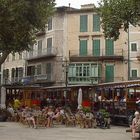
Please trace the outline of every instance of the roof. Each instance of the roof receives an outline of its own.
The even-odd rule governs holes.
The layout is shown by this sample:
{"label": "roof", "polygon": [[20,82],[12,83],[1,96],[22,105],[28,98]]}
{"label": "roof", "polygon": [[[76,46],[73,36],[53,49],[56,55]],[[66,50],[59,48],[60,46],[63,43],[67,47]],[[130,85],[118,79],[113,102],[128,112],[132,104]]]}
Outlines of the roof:
{"label": "roof", "polygon": [[106,83],[98,84],[97,87],[101,87],[114,88],[122,88],[127,87],[125,88],[136,87],[140,87],[140,80],[131,80],[129,81],[115,82]]}
{"label": "roof", "polygon": [[[56,86],[44,87],[44,89],[62,89],[67,87],[64,85],[60,86]],[[85,85],[68,85],[67,88],[78,87],[91,87],[93,85],[89,85],[83,84]]]}

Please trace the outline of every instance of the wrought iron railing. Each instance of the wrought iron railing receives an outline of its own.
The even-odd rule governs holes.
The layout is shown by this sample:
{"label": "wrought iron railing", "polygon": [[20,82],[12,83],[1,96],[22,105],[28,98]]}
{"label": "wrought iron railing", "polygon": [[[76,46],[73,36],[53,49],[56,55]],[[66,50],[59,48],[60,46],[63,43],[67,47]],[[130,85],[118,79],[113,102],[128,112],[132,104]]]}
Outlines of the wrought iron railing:
{"label": "wrought iron railing", "polygon": [[93,56],[93,57],[108,56],[123,56],[124,54],[123,55],[124,51],[123,49],[116,49],[111,51],[110,49],[106,50],[108,49],[99,49],[101,50],[97,49],[94,49],[94,52],[93,50],[89,50],[81,52],[79,51],[81,50],[70,50],[69,52],[69,56],[72,57],[81,57],[79,56],[83,57],[82,56],[88,57],[89,55],[89,57]]}
{"label": "wrought iron railing", "polygon": [[30,59],[42,57],[47,56],[55,56],[57,53],[57,49],[53,47],[49,48],[44,48],[40,50],[32,50],[28,52],[27,53],[25,60],[26,59]]}

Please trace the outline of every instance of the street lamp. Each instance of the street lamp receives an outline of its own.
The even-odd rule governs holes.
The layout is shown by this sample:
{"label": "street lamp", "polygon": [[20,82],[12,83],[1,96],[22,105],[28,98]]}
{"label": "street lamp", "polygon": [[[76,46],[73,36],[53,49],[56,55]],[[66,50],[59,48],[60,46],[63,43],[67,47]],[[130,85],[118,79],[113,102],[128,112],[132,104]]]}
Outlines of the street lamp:
{"label": "street lamp", "polygon": [[65,102],[65,108],[67,104],[67,98],[68,84],[68,60],[66,59],[63,61],[64,63],[63,67],[65,67],[65,88],[64,92]]}
{"label": "street lamp", "polygon": [[130,33],[129,24],[128,27],[128,80],[130,80]]}

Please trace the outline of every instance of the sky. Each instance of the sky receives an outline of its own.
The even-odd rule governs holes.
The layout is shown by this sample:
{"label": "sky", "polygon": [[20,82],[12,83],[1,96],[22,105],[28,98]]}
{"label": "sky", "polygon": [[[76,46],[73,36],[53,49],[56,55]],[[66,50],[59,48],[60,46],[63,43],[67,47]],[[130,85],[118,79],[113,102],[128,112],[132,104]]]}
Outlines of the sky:
{"label": "sky", "polygon": [[55,6],[69,6],[69,2],[71,5],[71,7],[78,8],[82,7],[80,6],[84,4],[89,4],[94,3],[97,7],[98,3],[99,0],[56,0],[56,4],[58,4]]}

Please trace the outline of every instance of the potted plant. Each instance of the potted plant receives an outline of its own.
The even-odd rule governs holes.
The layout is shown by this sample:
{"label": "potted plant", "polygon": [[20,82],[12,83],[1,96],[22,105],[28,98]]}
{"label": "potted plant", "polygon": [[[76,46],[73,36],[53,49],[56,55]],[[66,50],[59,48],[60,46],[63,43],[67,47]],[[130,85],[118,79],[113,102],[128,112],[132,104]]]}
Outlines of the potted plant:
{"label": "potted plant", "polygon": [[5,122],[10,115],[10,114],[6,109],[0,108],[0,122]]}

